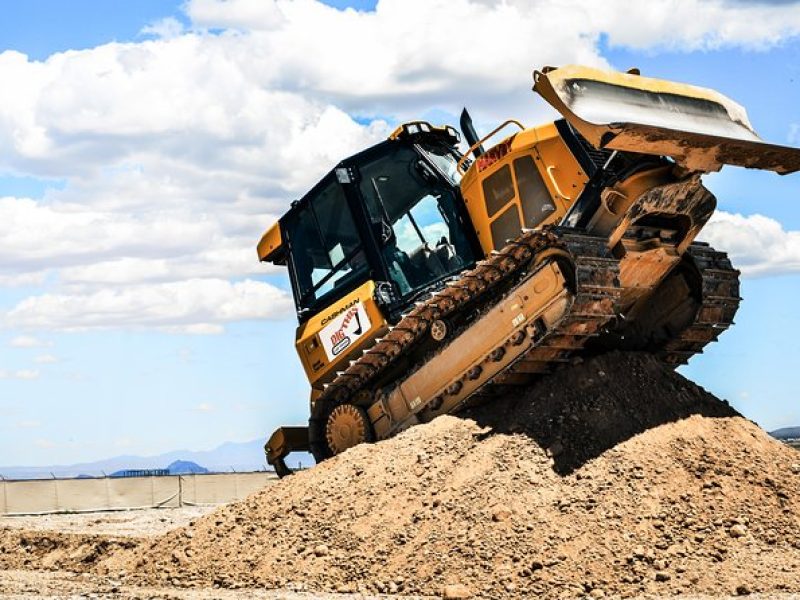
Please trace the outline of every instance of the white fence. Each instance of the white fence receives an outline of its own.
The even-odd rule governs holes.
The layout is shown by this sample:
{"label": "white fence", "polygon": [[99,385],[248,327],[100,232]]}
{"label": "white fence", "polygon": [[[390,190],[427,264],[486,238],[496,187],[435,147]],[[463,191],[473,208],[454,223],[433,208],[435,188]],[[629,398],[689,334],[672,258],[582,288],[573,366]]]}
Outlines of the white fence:
{"label": "white fence", "polygon": [[64,512],[83,512],[192,505],[219,504],[241,499],[276,481],[276,476],[270,472],[255,472],[251,473],[233,473],[121,478],[108,477],[102,478],[0,481],[0,515],[42,514]]}

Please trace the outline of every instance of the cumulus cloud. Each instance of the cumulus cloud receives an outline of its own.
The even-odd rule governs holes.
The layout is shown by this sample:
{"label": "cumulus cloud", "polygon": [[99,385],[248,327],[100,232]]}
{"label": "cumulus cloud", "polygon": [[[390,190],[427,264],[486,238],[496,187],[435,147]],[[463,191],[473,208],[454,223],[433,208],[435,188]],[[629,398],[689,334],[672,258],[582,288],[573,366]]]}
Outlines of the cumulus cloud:
{"label": "cumulus cloud", "polygon": [[184,281],[103,289],[81,294],[44,294],[27,298],[19,303],[6,314],[7,323],[16,327],[69,331],[96,329],[147,327],[192,333],[218,333],[220,323],[251,319],[283,318],[291,314],[291,301],[287,293],[269,284],[249,279],[234,283],[220,279],[192,279]]}
{"label": "cumulus cloud", "polygon": [[44,355],[39,355],[34,358],[34,362],[37,364],[54,364],[59,362],[59,358],[51,354],[42,354]]}
{"label": "cumulus cloud", "polygon": [[21,348],[32,348],[49,347],[53,345],[51,341],[46,341],[36,337],[28,335],[22,335],[13,338],[9,343],[10,347]]}
{"label": "cumulus cloud", "polygon": [[266,30],[274,28],[284,23],[285,19],[277,3],[269,0],[228,0],[223,2],[211,1],[200,1],[188,3],[186,7],[187,13],[197,27],[239,29],[244,31],[254,29]]}
{"label": "cumulus cloud", "polygon": [[745,1],[705,0],[677,0],[669,2],[627,2],[623,0],[614,0],[600,6],[593,12],[597,22],[608,34],[610,43],[637,49],[649,49],[657,47],[680,51],[711,50],[726,47],[741,47],[760,50],[774,46],[800,33],[800,5],[796,2],[777,3]]}
{"label": "cumulus cloud", "polygon": [[0,380],[6,379],[21,380],[34,380],[39,378],[40,373],[36,370],[15,370],[15,371],[0,369]]}
{"label": "cumulus cloud", "polygon": [[174,38],[184,33],[185,29],[183,23],[173,17],[168,17],[159,20],[143,28],[140,33],[143,35],[151,35],[159,38],[170,39]]}
{"label": "cumulus cloud", "polygon": [[744,276],[761,276],[779,273],[800,272],[800,231],[786,231],[778,221],[759,214],[747,216],[719,211],[713,215],[700,237],[716,248],[724,249],[729,255],[735,266],[741,270]]}
{"label": "cumulus cloud", "polygon": [[56,54],[37,62],[16,51],[0,52],[0,78],[15,85],[0,87],[0,172],[58,179],[66,183],[38,198],[0,197],[0,287],[32,288],[32,293],[1,316],[5,326],[73,330],[114,327],[150,328],[183,333],[214,333],[235,320],[289,315],[291,302],[284,292],[251,278],[272,272],[256,261],[255,245],[262,232],[338,160],[387,136],[393,121],[418,117],[430,111],[455,115],[467,102],[481,125],[516,115],[531,123],[549,113],[530,93],[530,69],[547,64],[607,65],[597,46],[603,33],[612,44],[639,48],[707,49],[724,46],[767,47],[800,32],[800,10],[763,3],[687,0],[659,3],[522,0],[380,0],[375,11],[338,10],[313,0],[189,0],[184,6],[188,25],[167,17],[141,31],[148,39]]}

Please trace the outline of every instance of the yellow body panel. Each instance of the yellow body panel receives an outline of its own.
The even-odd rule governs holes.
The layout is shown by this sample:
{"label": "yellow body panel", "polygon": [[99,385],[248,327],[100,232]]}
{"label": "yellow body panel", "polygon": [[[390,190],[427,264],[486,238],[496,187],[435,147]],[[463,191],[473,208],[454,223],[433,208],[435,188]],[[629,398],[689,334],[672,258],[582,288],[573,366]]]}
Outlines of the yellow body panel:
{"label": "yellow body panel", "polygon": [[281,248],[282,244],[282,237],[278,221],[276,221],[264,234],[258,244],[257,249],[259,260],[264,261],[272,261]]}
{"label": "yellow body panel", "polygon": [[[541,126],[524,130],[500,142],[475,161],[465,173],[461,183],[461,191],[483,250],[486,254],[504,246],[507,240],[517,236],[522,228],[526,227],[526,218],[514,165],[516,160],[527,156],[531,157],[555,208],[547,217],[534,226],[539,227],[557,222],[562,218],[588,181],[588,177],[562,139],[553,122]],[[491,211],[484,192],[484,181],[505,168],[509,169],[514,194],[499,208]],[[493,224],[500,219],[510,219],[507,211],[516,212],[518,226],[513,228],[514,218],[510,217],[511,227],[503,230],[503,235],[497,235],[497,226],[493,229]],[[495,162],[485,166],[492,154],[498,157]]]}
{"label": "yellow body panel", "polygon": [[346,364],[386,330],[388,325],[374,298],[375,286],[374,281],[368,281],[324,310],[320,311],[297,329],[296,336],[296,350],[312,387],[321,389],[322,385],[333,378],[337,370],[343,370]]}

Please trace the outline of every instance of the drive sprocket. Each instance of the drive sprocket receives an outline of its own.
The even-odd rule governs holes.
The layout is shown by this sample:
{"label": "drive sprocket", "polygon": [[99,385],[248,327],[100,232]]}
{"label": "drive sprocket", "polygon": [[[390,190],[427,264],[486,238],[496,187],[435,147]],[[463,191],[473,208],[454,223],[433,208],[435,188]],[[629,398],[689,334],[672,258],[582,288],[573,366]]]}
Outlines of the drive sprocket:
{"label": "drive sprocket", "polygon": [[365,410],[352,404],[342,404],[335,407],[330,413],[326,421],[325,434],[327,444],[331,454],[336,455],[347,449],[364,442],[370,442],[374,440],[373,430]]}

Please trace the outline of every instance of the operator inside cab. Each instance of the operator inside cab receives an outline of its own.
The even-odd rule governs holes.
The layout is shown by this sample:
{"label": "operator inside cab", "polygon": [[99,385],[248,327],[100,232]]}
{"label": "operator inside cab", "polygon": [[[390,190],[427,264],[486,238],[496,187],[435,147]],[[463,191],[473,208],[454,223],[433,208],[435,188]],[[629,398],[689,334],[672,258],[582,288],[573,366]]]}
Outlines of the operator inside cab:
{"label": "operator inside cab", "polygon": [[393,289],[393,306],[407,306],[416,296],[442,280],[474,264],[478,244],[468,223],[468,216],[459,192],[458,154],[451,139],[433,136],[413,138],[392,138],[344,161],[313,188],[280,222],[289,248],[289,267],[300,321],[350,292],[369,279],[389,282]]}

